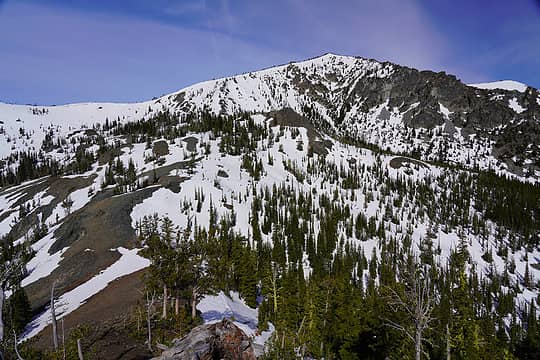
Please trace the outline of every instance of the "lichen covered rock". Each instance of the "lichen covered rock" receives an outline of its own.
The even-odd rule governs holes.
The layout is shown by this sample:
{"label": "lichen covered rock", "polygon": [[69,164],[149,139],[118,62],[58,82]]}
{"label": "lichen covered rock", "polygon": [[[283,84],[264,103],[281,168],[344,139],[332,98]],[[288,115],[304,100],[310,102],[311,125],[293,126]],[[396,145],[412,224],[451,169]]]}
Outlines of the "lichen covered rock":
{"label": "lichen covered rock", "polygon": [[251,360],[256,358],[251,340],[246,335],[243,331],[239,328],[229,319],[224,319],[218,323],[201,325],[195,328],[187,335],[181,339],[175,340],[172,347],[164,351],[160,357],[153,360],[202,360],[219,359],[242,360]]}

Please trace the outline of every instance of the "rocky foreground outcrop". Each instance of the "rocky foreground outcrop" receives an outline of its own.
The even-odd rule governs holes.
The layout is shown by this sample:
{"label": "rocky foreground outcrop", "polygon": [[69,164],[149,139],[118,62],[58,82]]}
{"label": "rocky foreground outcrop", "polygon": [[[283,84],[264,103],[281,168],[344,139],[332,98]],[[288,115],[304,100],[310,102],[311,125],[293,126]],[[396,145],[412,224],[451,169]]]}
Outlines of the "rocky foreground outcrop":
{"label": "rocky foreground outcrop", "polygon": [[172,347],[164,351],[160,357],[154,358],[154,360],[202,360],[219,359],[242,360],[252,360],[256,359],[255,350],[251,341],[242,330],[238,327],[229,319],[224,319],[218,323],[201,325],[195,328],[187,335],[181,339],[174,340]]}

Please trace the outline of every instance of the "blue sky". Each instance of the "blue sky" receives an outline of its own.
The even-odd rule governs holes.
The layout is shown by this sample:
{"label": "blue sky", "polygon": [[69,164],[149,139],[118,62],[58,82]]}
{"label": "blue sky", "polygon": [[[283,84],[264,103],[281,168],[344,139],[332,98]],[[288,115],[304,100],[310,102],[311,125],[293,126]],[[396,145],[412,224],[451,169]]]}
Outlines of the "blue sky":
{"label": "blue sky", "polygon": [[511,78],[540,88],[540,0],[358,0],[354,1],[292,0],[146,0],[117,1],[113,0],[0,0],[0,101],[19,103],[54,104],[91,101],[140,101],[174,91],[193,83],[320,55],[327,52],[386,60],[422,69],[443,70],[456,75],[465,82],[477,82]]}

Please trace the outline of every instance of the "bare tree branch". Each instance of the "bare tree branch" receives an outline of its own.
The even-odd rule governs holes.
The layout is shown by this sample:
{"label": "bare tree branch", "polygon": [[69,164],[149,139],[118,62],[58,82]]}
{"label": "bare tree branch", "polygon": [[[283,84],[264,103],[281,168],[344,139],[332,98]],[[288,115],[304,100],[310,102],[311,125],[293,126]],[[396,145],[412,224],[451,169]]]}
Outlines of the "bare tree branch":
{"label": "bare tree branch", "polygon": [[434,319],[431,315],[435,301],[427,273],[427,271],[412,271],[409,276],[404,292],[401,294],[391,287],[386,287],[390,295],[388,299],[388,303],[393,312],[403,311],[409,318],[412,325],[408,327],[397,323],[388,319],[384,319],[386,325],[396,330],[403,332],[415,345],[415,359],[420,360],[423,354],[428,355],[422,350],[422,342],[431,343],[424,336],[425,331],[430,329],[430,324]]}

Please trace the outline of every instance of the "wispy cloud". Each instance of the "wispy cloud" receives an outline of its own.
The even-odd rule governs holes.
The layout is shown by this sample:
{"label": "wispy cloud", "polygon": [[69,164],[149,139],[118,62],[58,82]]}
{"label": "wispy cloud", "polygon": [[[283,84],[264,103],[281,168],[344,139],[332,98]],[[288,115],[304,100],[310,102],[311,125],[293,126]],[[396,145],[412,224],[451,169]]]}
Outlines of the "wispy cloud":
{"label": "wispy cloud", "polygon": [[175,16],[181,16],[188,15],[199,14],[207,9],[206,2],[205,0],[196,0],[192,1],[177,1],[169,2],[161,8],[164,13]]}
{"label": "wispy cloud", "polygon": [[83,14],[72,11],[52,11],[39,6],[19,5],[13,6],[8,3],[0,20],[0,74],[1,81],[0,98],[6,101],[48,103],[98,100],[125,101],[142,100],[177,90],[192,83],[259,68],[286,61],[290,55],[215,32],[213,42],[207,31],[186,28],[137,19]]}
{"label": "wispy cloud", "polygon": [[482,19],[470,32],[468,39],[464,39],[464,44],[457,54],[460,58],[454,57],[453,62],[466,64],[465,69],[471,70],[475,69],[484,74],[483,80],[514,79],[538,87],[540,86],[540,79],[538,70],[540,64],[540,8],[540,0],[520,2],[519,6],[505,8],[504,13],[499,12],[496,17]]}
{"label": "wispy cloud", "polygon": [[[318,7],[313,7],[311,1],[303,0],[296,0],[296,15],[306,14],[309,21],[307,28],[311,31],[313,44],[317,45],[321,43],[328,47],[355,52],[359,55],[397,62],[421,68],[441,67],[441,62],[448,50],[448,45],[445,40],[432,25],[416,3],[412,1],[387,0],[346,3],[342,1],[337,1],[337,5],[319,1]],[[330,6],[337,6],[340,12],[333,12]]]}
{"label": "wispy cloud", "polygon": [[139,100],[175,90],[187,84],[220,76],[225,76],[331,52],[386,60],[422,69],[445,70],[468,82],[489,80],[501,74],[516,74],[516,67],[533,73],[534,62],[529,55],[539,53],[540,29],[531,20],[500,23],[487,33],[497,33],[497,41],[483,42],[478,47],[471,39],[476,34],[466,34],[459,38],[450,37],[447,29],[441,29],[441,19],[426,11],[426,3],[420,0],[366,0],[362,1],[286,0],[261,1],[243,0],[156,0],[152,1],[134,0],[128,5],[112,1],[107,7],[83,0],[55,0],[55,7],[45,6],[36,0],[0,2],[4,5],[0,14],[0,98],[22,101],[48,102],[82,100]]}

